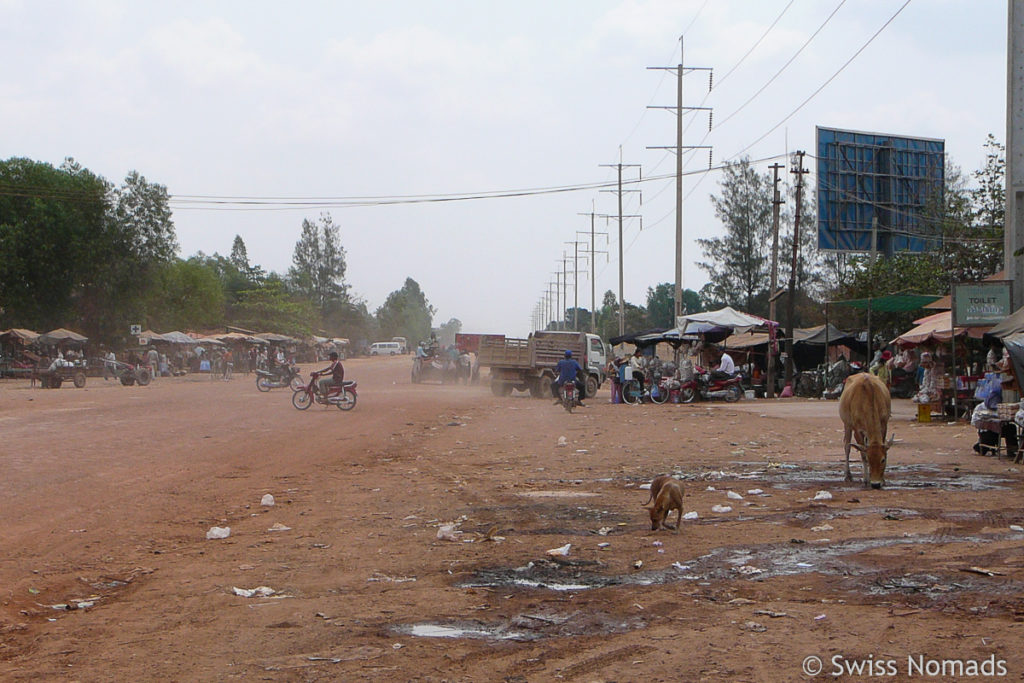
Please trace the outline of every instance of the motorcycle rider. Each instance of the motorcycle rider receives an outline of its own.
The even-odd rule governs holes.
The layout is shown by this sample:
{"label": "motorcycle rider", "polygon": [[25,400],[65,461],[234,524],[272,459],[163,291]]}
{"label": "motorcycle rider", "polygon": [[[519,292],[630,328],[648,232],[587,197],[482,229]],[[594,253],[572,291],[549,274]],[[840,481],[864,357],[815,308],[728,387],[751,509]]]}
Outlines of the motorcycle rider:
{"label": "motorcycle rider", "polygon": [[730,379],[734,376],[736,371],[734,362],[730,355],[719,347],[713,347],[712,350],[716,357],[716,362],[710,375],[712,380],[721,379]]}
{"label": "motorcycle rider", "polygon": [[332,386],[340,386],[344,379],[344,368],[339,358],[338,353],[333,351],[328,355],[331,362],[329,366],[312,374],[318,377],[317,384],[318,394],[325,397]]}
{"label": "motorcycle rider", "polygon": [[[560,397],[560,391],[563,384],[570,381],[574,383],[577,389],[577,405],[581,407],[586,407],[582,402],[582,398],[584,394],[584,385],[582,381],[578,379],[578,374],[582,372],[582,368],[578,362],[572,358],[572,350],[565,350],[564,354],[564,358],[557,363],[556,368],[559,373],[558,378],[552,383],[551,387],[552,393],[555,397]],[[561,399],[557,398],[555,404],[561,403]]]}

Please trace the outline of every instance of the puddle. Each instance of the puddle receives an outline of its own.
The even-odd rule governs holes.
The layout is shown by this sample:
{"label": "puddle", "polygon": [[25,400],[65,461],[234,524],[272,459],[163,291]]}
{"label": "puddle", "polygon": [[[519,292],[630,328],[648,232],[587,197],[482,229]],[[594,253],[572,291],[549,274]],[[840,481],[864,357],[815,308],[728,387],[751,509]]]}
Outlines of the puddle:
{"label": "puddle", "polygon": [[[840,457],[835,461],[809,463],[809,467],[787,463],[765,467],[764,462],[734,461],[729,465],[738,469],[706,472],[678,476],[685,480],[713,481],[730,480],[757,480],[782,490],[810,487],[838,481],[844,482],[844,460]],[[1007,489],[1015,480],[996,475],[973,472],[951,472],[940,466],[928,464],[892,465],[886,468],[886,489],[905,490],[928,489],[979,491]],[[851,455],[851,471],[854,477],[854,483],[850,485],[850,490],[865,490],[859,485],[860,469],[860,460]]]}
{"label": "puddle", "polygon": [[440,638],[463,638],[511,640],[529,640],[529,634],[513,631],[509,631],[503,627],[492,627],[461,625],[447,625],[426,623],[397,627],[396,631],[417,637]]}
{"label": "puddle", "polygon": [[549,490],[545,491],[538,491],[520,492],[515,495],[530,498],[572,498],[595,497],[601,494],[592,492],[561,490]]}
{"label": "puddle", "polygon": [[587,635],[621,633],[644,627],[647,623],[639,617],[625,619],[610,616],[602,612],[578,611],[564,614],[541,612],[519,614],[509,619],[490,623],[474,621],[433,622],[396,625],[390,629],[399,634],[428,638],[460,638],[514,641],[530,641],[551,637],[566,637]]}
{"label": "puddle", "polygon": [[[929,545],[936,542],[936,536],[923,534],[918,536],[857,539],[824,543],[781,543],[750,546],[716,548],[706,555],[678,562],[666,569],[615,575],[602,574],[582,566],[566,566],[546,560],[539,560],[514,569],[500,568],[478,570],[469,580],[456,585],[465,588],[485,588],[508,587],[539,588],[556,591],[580,591],[618,585],[657,585],[682,581],[707,581],[758,580],[809,573],[843,577],[852,581],[851,588],[870,593],[876,590],[899,590],[898,583],[889,588],[871,581],[885,575],[886,570],[851,556],[876,549],[904,545]],[[924,579],[913,584],[951,586],[956,590],[1024,592],[1024,584],[1011,581],[978,581],[958,575],[956,580]],[[1016,533],[957,536],[956,542],[980,544],[1021,536]],[[933,593],[949,591],[936,588]]]}

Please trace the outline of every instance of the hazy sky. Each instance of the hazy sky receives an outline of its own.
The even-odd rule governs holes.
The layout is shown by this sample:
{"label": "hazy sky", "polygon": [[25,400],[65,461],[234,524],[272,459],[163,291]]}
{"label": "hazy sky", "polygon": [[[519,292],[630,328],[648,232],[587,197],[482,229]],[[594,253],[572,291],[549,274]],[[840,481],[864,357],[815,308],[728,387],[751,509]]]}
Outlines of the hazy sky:
{"label": "hazy sky", "polygon": [[[0,158],[25,157],[58,165],[68,156],[118,185],[131,169],[169,188],[183,258],[200,251],[228,254],[236,233],[244,238],[251,262],[282,273],[288,269],[303,217],[315,219],[322,209],[314,205],[286,206],[283,199],[331,200],[349,263],[346,280],[372,311],[409,276],[418,281],[436,310],[435,325],[459,317],[466,331],[526,334],[538,302],[581,231],[590,231],[588,212],[615,213],[615,196],[591,187],[615,178],[614,162],[642,164],[643,194],[626,194],[624,212],[643,216],[624,225],[625,300],[643,305],[649,285],[674,281],[674,193],[674,155],[647,147],[675,144],[675,114],[646,106],[675,104],[675,76],[646,67],[677,65],[683,34],[686,66],[714,67],[715,87],[709,96],[707,73],[695,71],[684,80],[684,105],[713,107],[715,128],[709,135],[705,112],[687,116],[686,145],[711,144],[715,165],[743,154],[755,159],[779,158],[796,148],[813,152],[815,125],[946,139],[947,152],[966,172],[981,166],[986,134],[1005,139],[1006,3],[1001,0],[914,0],[837,76],[788,120],[783,120],[832,77],[904,4],[904,0],[535,0],[498,1],[150,2],[0,0]],[[706,281],[693,240],[720,232],[707,197],[718,189],[719,173],[687,175],[684,190],[684,286],[698,290]],[[354,207],[341,205],[346,198],[457,195],[576,186],[590,189],[518,197]],[[611,253],[596,258],[597,297],[618,287],[618,225],[598,220],[598,247]],[[220,210],[192,208],[190,196],[263,198],[277,201],[258,209],[229,203]],[[590,275],[581,261],[579,305],[590,308]],[[707,150],[685,155],[687,173],[707,168]]]}

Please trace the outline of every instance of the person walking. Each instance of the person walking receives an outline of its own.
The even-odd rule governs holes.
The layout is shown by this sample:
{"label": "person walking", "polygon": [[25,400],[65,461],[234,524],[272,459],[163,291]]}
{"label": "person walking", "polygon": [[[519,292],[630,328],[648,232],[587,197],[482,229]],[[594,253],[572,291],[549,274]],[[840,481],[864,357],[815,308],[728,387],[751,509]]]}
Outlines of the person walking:
{"label": "person walking", "polygon": [[151,347],[146,354],[147,362],[150,371],[151,377],[154,381],[160,375],[159,366],[159,353],[155,348]]}

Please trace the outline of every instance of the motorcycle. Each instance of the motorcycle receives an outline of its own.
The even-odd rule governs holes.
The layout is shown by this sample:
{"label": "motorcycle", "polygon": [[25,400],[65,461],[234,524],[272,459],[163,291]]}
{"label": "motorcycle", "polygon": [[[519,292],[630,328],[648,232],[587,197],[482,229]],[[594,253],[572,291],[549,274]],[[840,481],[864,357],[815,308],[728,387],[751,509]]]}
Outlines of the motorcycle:
{"label": "motorcycle", "polygon": [[679,390],[680,402],[689,404],[699,397],[704,400],[710,400],[723,399],[728,402],[734,402],[739,400],[743,394],[741,383],[742,377],[738,374],[728,378],[712,378],[710,372],[699,366],[695,366],[696,372],[692,378],[682,383]]}
{"label": "motorcycle", "polygon": [[279,366],[272,370],[256,369],[256,385],[259,391],[264,392],[268,392],[272,389],[277,388],[290,387],[294,392],[304,387],[305,383],[301,377],[298,368],[294,365],[290,365]]}
{"label": "motorcycle", "polygon": [[317,381],[320,374],[313,372],[311,376],[309,383],[294,391],[292,397],[292,405],[299,410],[306,410],[314,402],[324,405],[334,405],[343,411],[353,410],[357,402],[356,381],[344,380],[341,385],[332,385],[328,390],[326,395],[320,394],[317,389]]}
{"label": "motorcycle", "polygon": [[570,413],[577,404],[577,389],[575,383],[571,381],[567,381],[561,385],[560,394],[561,403],[565,410]]}

